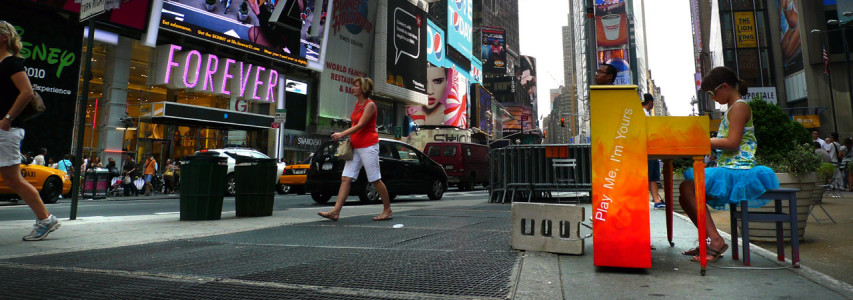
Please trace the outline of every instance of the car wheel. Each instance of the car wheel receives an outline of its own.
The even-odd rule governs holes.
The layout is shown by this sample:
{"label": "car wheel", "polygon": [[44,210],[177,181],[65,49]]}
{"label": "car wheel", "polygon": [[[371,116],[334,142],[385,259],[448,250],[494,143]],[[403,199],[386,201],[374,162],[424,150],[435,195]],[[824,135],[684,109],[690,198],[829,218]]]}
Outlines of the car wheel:
{"label": "car wheel", "polygon": [[278,185],[277,186],[277,190],[278,194],[282,195],[287,194],[290,190],[291,189],[289,185],[280,184]]}
{"label": "car wheel", "polygon": [[394,201],[395,199],[398,195],[394,193],[390,193],[389,191],[389,201]]}
{"label": "car wheel", "polygon": [[381,201],[378,191],[374,184],[367,183],[367,185],[359,195],[360,201],[366,204],[376,203]]}
{"label": "car wheel", "polygon": [[427,195],[429,199],[434,200],[440,200],[442,197],[445,190],[444,184],[439,180],[437,180],[437,179],[433,181],[431,185],[431,189]]}
{"label": "car wheel", "polygon": [[234,174],[230,174],[226,176],[226,186],[225,195],[228,196],[234,196],[236,193],[236,180],[234,176]]}
{"label": "car wheel", "polygon": [[314,201],[321,204],[327,203],[331,197],[331,195],[317,193],[315,192],[310,194],[312,195],[311,196]]}
{"label": "car wheel", "polygon": [[62,181],[57,177],[53,176],[46,179],[40,193],[43,203],[48,204],[56,203],[58,200],[61,193],[62,187]]}

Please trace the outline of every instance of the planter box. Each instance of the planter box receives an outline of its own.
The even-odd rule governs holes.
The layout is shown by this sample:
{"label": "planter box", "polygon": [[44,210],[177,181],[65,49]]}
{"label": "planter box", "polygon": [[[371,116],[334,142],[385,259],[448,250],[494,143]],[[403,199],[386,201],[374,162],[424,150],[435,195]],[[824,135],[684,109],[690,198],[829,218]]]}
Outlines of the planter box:
{"label": "planter box", "polygon": [[[684,176],[679,172],[673,172],[673,192],[672,190],[673,197],[673,204],[672,204],[674,212],[682,213],[683,214],[684,212],[680,205],[679,196],[680,198],[680,191],[679,187],[684,180]],[[663,200],[664,195],[661,195]]]}
{"label": "planter box", "polygon": [[[801,190],[797,194],[797,207],[798,237],[801,242],[804,238],[805,230],[809,213],[809,209],[813,199],[822,195],[822,192],[816,185],[817,178],[815,173],[796,176],[786,173],[776,173],[781,188],[793,188]],[[776,242],[776,224],[772,222],[750,222],[750,241]],[[774,212],[774,202],[770,202],[762,208],[750,208],[749,212]],[[790,242],[790,223],[783,223],[784,233],[784,241]],[[783,202],[782,209],[783,213],[789,211],[787,202]],[[742,235],[742,229],[740,221],[738,225],[739,234]],[[740,213],[740,207],[738,206],[737,212]]]}

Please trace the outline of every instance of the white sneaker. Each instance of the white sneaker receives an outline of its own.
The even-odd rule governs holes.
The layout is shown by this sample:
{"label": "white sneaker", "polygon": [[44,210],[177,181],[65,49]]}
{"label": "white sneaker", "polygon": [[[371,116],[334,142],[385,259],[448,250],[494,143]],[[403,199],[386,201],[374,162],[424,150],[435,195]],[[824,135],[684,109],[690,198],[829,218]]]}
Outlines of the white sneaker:
{"label": "white sneaker", "polygon": [[61,225],[55,216],[51,215],[48,219],[40,221],[36,221],[36,223],[31,233],[23,237],[23,241],[34,241],[41,240],[45,238],[52,232],[59,228]]}

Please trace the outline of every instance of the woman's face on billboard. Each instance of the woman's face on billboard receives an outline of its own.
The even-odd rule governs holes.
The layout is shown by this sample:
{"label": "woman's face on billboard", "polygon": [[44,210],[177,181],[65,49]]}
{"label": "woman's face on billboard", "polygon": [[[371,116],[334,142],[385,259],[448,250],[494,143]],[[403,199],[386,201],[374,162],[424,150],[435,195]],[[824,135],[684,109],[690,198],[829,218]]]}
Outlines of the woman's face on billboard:
{"label": "woman's face on billboard", "polygon": [[428,101],[427,108],[433,108],[437,106],[443,100],[447,85],[447,81],[445,69],[440,67],[428,67],[427,74],[427,80],[428,84],[427,89]]}

